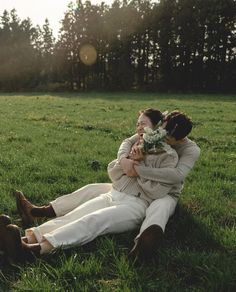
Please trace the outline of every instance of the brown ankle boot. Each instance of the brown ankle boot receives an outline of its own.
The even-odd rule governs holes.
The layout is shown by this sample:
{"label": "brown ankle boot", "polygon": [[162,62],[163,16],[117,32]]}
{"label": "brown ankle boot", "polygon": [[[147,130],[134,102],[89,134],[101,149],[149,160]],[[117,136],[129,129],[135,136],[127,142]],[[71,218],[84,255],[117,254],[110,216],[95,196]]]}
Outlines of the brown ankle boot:
{"label": "brown ankle boot", "polygon": [[10,224],[11,224],[11,218],[8,216],[4,214],[1,214],[0,217],[0,251],[4,253],[4,243],[3,243],[4,241],[6,226]]}
{"label": "brown ankle boot", "polygon": [[135,260],[144,261],[150,260],[157,252],[160,247],[163,237],[164,234],[162,228],[158,225],[151,225],[146,229],[144,230],[136,242],[129,254],[129,257]]}
{"label": "brown ankle boot", "polygon": [[10,224],[6,226],[6,227],[4,239],[3,241],[7,259],[10,264],[13,264],[18,262],[22,262],[24,259],[25,258],[24,253],[21,242],[21,238],[20,231],[19,227],[16,225]]}
{"label": "brown ankle boot", "polygon": [[36,207],[28,201],[25,197],[22,192],[18,191],[15,191],[14,195],[15,195],[17,209],[22,220],[22,224],[24,228],[26,228],[33,225],[34,221],[35,218],[32,216],[31,212],[32,208]]}
{"label": "brown ankle boot", "polygon": [[16,203],[17,209],[21,217],[23,227],[26,228],[33,225],[34,221],[40,218],[52,218],[56,217],[56,213],[51,205],[39,207],[32,204],[31,202],[26,199],[22,192],[18,191],[15,192]]}
{"label": "brown ankle boot", "polygon": [[31,214],[35,217],[39,217],[52,218],[56,217],[56,214],[52,206],[50,205],[46,206],[38,207],[33,207],[31,211]]}
{"label": "brown ankle boot", "polygon": [[41,247],[39,243],[30,244],[23,242],[22,241],[22,245],[23,249],[30,260],[31,259],[33,255],[34,256],[39,257],[40,255]]}

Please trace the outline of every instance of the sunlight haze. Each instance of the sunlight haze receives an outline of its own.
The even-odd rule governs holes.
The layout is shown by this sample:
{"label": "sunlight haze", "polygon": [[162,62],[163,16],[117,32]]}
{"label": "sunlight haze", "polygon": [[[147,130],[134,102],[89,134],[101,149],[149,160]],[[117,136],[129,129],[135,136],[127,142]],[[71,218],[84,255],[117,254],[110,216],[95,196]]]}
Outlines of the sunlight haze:
{"label": "sunlight haze", "polygon": [[[15,8],[18,16],[22,20],[28,17],[30,18],[34,26],[38,25],[42,26],[44,23],[46,18],[49,20],[50,26],[53,30],[54,36],[57,36],[60,26],[60,20],[63,20],[64,14],[67,9],[67,7],[70,2],[74,3],[77,1],[63,0],[42,0],[38,1],[32,0],[0,0],[0,16],[2,16],[4,10],[10,11]],[[91,0],[90,2],[93,4],[101,4],[99,3],[104,2],[110,5],[114,0]]]}

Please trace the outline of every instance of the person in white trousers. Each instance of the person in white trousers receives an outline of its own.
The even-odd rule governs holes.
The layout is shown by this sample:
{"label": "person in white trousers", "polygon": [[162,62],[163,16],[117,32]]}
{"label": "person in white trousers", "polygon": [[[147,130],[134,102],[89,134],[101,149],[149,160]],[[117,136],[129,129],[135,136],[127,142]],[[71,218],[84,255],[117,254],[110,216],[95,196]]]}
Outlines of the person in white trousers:
{"label": "person in white trousers", "polygon": [[[163,183],[173,183],[177,185],[180,183],[183,185],[184,180],[193,167],[200,154],[200,149],[195,142],[191,141],[187,136],[192,131],[192,124],[190,119],[185,114],[178,111],[173,111],[168,115],[164,121],[163,126],[170,134],[166,142],[174,148],[179,156],[179,160],[176,168],[169,168],[153,169],[151,170],[140,165],[140,166],[135,165],[133,161],[126,158],[128,152],[133,142],[137,137],[134,136],[125,140],[120,147],[118,155],[124,171],[127,175],[133,176],[140,175],[152,180],[157,180]],[[152,202],[146,211],[146,216],[141,226],[139,233],[135,239],[135,243],[129,255],[134,258],[142,260],[150,259],[157,252],[163,237],[166,225],[170,217],[174,214],[176,206],[178,202],[178,197],[169,195]],[[175,192],[174,186],[170,192]]]}
{"label": "person in white trousers", "polygon": [[[51,220],[37,227],[26,230],[26,237],[22,241],[21,250],[35,251],[42,253],[47,253],[54,249],[61,246],[65,248],[75,245],[81,245],[86,243],[103,234],[124,232],[136,228],[140,224],[144,217],[147,206],[156,198],[163,197],[172,189],[172,185],[164,184],[141,177],[129,177],[124,173],[120,174],[122,170],[118,162],[114,163],[112,162],[108,168],[108,172],[113,183],[110,191],[86,202],[64,215]],[[177,154],[171,147],[166,144],[163,153],[156,155],[146,155],[143,162],[139,165],[146,165],[151,168],[168,167],[175,167],[178,160]],[[161,112],[151,109],[142,112],[139,117],[137,125],[137,130],[138,136],[141,140],[144,131],[144,127],[154,128],[161,119]],[[16,193],[18,208],[22,215],[27,216],[26,200],[21,192]],[[17,226],[12,234],[11,242],[17,233]],[[19,244],[17,241],[15,247],[19,248]],[[11,234],[8,234],[7,239],[11,238]]]}

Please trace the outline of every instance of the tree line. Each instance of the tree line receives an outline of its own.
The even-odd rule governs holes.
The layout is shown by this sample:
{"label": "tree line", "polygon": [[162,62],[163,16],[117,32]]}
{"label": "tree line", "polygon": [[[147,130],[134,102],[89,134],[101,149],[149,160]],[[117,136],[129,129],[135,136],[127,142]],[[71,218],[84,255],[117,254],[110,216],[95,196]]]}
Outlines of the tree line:
{"label": "tree line", "polygon": [[[207,91],[234,92],[236,87],[236,0],[162,0],[155,2],[144,0],[115,0],[111,6],[104,4],[92,5],[90,1],[83,2],[79,1],[75,4],[70,3],[61,22],[61,26],[57,40],[55,39],[47,19],[42,27],[33,25],[30,18],[20,20],[16,10],[4,11],[0,21],[0,91],[41,90],[128,90],[183,91],[202,92]],[[97,57],[95,62],[89,63],[89,59]],[[81,54],[81,49],[85,50],[84,60]],[[96,56],[90,54],[90,48]]]}

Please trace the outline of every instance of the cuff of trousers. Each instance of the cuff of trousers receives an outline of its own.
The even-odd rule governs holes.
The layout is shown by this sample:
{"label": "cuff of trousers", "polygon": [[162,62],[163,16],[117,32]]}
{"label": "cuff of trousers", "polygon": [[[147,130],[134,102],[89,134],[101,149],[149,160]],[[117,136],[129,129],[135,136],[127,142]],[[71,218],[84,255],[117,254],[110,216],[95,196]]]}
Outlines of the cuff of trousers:
{"label": "cuff of trousers", "polygon": [[38,243],[41,243],[43,241],[43,237],[42,235],[37,228],[38,227],[34,227],[32,228],[26,229],[25,232],[25,236],[28,238],[32,233],[34,234],[36,238]]}

